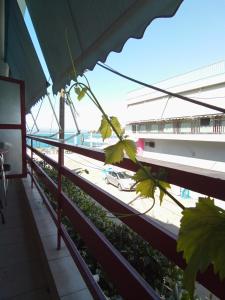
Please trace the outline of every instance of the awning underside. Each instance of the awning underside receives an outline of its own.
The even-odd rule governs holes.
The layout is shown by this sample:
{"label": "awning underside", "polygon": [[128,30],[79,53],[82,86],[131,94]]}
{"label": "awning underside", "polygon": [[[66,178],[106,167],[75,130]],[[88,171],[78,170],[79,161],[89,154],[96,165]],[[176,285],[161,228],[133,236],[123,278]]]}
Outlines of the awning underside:
{"label": "awning underside", "polygon": [[[120,52],[124,44],[130,37],[137,38],[141,38],[146,28],[153,19],[160,17],[169,17],[173,16],[182,2],[182,0],[121,0],[117,1],[109,0],[40,0],[36,1],[32,0],[25,0],[46,61],[53,83],[53,92],[56,93],[67,85],[74,79],[73,62],[79,76],[87,69],[92,70],[98,61],[104,62],[111,51]],[[11,76],[25,81],[26,91],[26,112],[46,93],[46,79],[38,59],[27,30],[16,0],[5,1],[7,10],[6,17],[7,22],[6,39],[6,61],[10,67]],[[72,55],[72,59],[70,58],[68,44]]]}
{"label": "awning underside", "polygon": [[43,96],[46,94],[46,79],[39,61],[27,29],[24,22],[22,14],[18,6],[17,1],[13,0],[6,0],[6,42],[5,40],[6,47],[6,54],[5,61],[9,64],[10,72],[10,77],[26,81],[25,82],[26,108],[26,112],[29,112],[30,108]]}
{"label": "awning underside", "polygon": [[158,17],[170,17],[175,13],[182,1],[183,0],[141,0],[137,1],[133,0],[122,0],[118,1],[108,0],[84,0],[80,1],[70,0],[65,1],[61,0],[40,0],[36,1],[30,0],[26,0],[27,5],[47,64],[53,81],[53,91],[55,93],[70,82],[74,78],[74,74],[67,44],[67,39],[72,55],[77,73],[82,74],[85,69],[93,69],[97,61],[105,61],[110,51],[120,52],[124,44],[129,37],[141,38],[146,28],[152,20]]}

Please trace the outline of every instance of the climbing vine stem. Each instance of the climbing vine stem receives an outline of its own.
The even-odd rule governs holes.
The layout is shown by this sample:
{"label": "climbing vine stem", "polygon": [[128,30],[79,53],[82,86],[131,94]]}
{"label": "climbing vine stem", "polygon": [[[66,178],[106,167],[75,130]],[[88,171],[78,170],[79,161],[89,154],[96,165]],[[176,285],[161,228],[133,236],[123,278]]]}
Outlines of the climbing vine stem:
{"label": "climbing vine stem", "polygon": [[[99,110],[112,129],[113,131],[116,135],[120,142],[124,142],[125,140],[123,136],[124,135],[119,134],[113,123],[109,117],[105,112],[103,108],[98,100],[92,91],[88,80],[86,76],[84,75],[83,75],[87,83],[87,84],[80,82],[76,81],[69,89],[67,93],[70,97],[70,95],[72,88],[76,88],[79,87],[80,91],[84,91],[83,96],[87,95],[89,98]],[[171,199],[183,210],[185,209],[185,206],[181,203],[165,188],[161,185],[158,179],[158,178],[153,177],[155,176],[146,170],[146,169],[140,161],[135,157],[134,162],[137,165],[142,169],[146,176],[147,177],[153,182],[155,187],[157,187],[165,194]]]}

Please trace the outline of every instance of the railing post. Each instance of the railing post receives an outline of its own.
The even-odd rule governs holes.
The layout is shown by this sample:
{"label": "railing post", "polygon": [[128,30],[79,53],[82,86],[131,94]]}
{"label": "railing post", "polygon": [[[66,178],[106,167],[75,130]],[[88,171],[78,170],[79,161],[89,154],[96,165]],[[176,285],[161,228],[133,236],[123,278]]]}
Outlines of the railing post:
{"label": "railing post", "polygon": [[62,185],[62,178],[61,169],[64,163],[64,150],[59,145],[58,152],[58,162],[59,166],[58,175],[58,200],[57,217],[58,226],[57,233],[57,250],[60,250],[61,246],[61,216],[62,214],[61,209],[61,205],[62,197],[61,199]]}
{"label": "railing post", "polygon": [[31,165],[30,163],[31,171],[31,187],[33,190],[34,184],[33,175],[34,177],[33,173],[33,169],[32,165],[33,161],[33,139],[31,139]]}

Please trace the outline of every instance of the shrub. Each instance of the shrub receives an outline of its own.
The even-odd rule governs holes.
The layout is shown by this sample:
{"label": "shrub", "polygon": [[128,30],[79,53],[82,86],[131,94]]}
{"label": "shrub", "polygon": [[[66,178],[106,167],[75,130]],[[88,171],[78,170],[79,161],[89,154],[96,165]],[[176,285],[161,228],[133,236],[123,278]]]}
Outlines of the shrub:
{"label": "shrub", "polygon": [[[67,195],[108,239],[120,252],[141,275],[159,294],[164,299],[178,299],[175,295],[179,290],[180,297],[185,296],[187,300],[189,298],[182,287],[182,271],[159,252],[151,247],[145,240],[127,226],[116,219],[108,218],[108,212],[89,196],[67,179],[68,178],[63,177],[62,182],[62,189]],[[68,232],[75,243],[79,251],[93,274],[98,274],[100,278],[100,282],[99,283],[106,295],[111,297],[112,300],[116,296],[116,290],[108,279],[103,269],[92,255],[79,235],[74,229],[68,219],[64,216],[63,222],[66,227]],[[53,180],[57,183],[57,172],[52,168],[45,164],[44,169]],[[55,201],[51,195],[47,193],[54,208],[56,208]]]}

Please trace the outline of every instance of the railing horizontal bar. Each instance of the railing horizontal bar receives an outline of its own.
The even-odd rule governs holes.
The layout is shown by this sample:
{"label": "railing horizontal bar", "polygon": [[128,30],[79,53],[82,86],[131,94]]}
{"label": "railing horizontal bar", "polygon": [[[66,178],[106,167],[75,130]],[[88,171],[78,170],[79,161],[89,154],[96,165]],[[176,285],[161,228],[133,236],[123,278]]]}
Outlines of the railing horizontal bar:
{"label": "railing horizontal bar", "polygon": [[[162,252],[166,256],[173,261],[180,267],[184,268],[185,264],[180,254],[176,254],[176,242],[173,236],[152,221],[148,219],[146,224],[146,217],[142,216],[136,216],[121,220],[139,234],[155,248]],[[168,177],[172,178],[174,181],[168,179],[168,181],[181,186],[189,188],[193,182],[193,179],[195,181],[194,186],[200,186],[199,190],[193,188],[195,191],[213,196],[223,200],[224,192],[223,188],[225,181],[221,172],[212,172],[211,177],[197,173],[193,173],[192,170],[196,171],[197,168],[189,167],[189,171],[184,171],[177,168],[172,169],[167,166],[165,170],[169,170]],[[94,198],[111,212],[116,212],[120,214],[128,214],[132,213],[132,209],[111,195],[103,191],[99,188],[71,172],[68,168],[63,167],[60,170],[64,176],[68,177],[73,182]],[[225,281],[221,282],[218,276],[214,274],[211,266],[204,274],[198,274],[197,280],[204,285],[216,295],[222,299],[225,299],[225,288],[224,290]],[[82,154],[89,157],[104,161],[104,152],[87,149],[83,152],[83,148],[75,146],[67,145],[54,141],[55,146]],[[125,159],[123,163],[120,164],[120,166],[130,170],[135,171],[136,166],[129,160]],[[205,192],[212,187],[219,188],[218,196]],[[150,165],[154,171],[160,169],[162,166],[158,164],[155,165],[144,162],[146,165]],[[184,183],[183,185],[175,182],[179,182],[179,181]],[[219,174],[218,179],[216,176],[217,173]],[[185,182],[189,184],[185,186]],[[201,180],[202,177],[203,183]]]}
{"label": "railing horizontal bar", "polygon": [[[141,162],[146,165],[151,167],[152,171],[157,172],[164,169],[166,176],[166,180],[171,183],[194,191],[205,195],[213,197],[218,199],[225,200],[225,174],[222,172],[220,172],[193,167],[152,159],[147,158],[139,157]],[[96,150],[90,149],[83,147],[65,144],[58,141],[52,141],[52,140],[35,137],[29,137],[27,138],[31,138],[34,140],[48,143],[57,147],[95,159],[104,162],[105,158],[104,154],[102,150]],[[139,167],[130,160],[125,158],[118,166],[135,172]]]}
{"label": "railing horizontal bar", "polygon": [[131,228],[139,234],[154,247],[161,251],[163,253],[165,250],[166,255],[178,265],[182,267],[186,266],[181,256],[178,259],[176,249],[176,238],[174,234],[169,232],[148,217],[144,215],[137,215],[138,212],[133,208],[124,203],[120,200],[111,194],[103,190],[99,187],[93,184],[89,181],[76,174],[71,172],[67,167],[63,167],[61,173],[67,178],[77,186],[81,188],[84,192],[88,194],[93,198],[100,204],[113,214],[114,213],[121,215],[133,215],[132,217],[122,218],[121,217],[121,221],[127,224]]}
{"label": "railing horizontal bar", "polygon": [[[83,259],[79,252],[74,243],[71,239],[69,235],[63,225],[62,224],[60,230],[63,239],[75,263],[83,277],[94,299],[102,300],[106,299],[102,291],[99,286],[94,279],[94,278]],[[36,187],[40,194],[56,226],[57,226],[57,217],[56,212],[55,212],[50,204],[48,199],[45,194],[43,190],[40,186],[38,182],[34,176],[33,179]],[[28,172],[30,175],[31,176],[31,172]]]}
{"label": "railing horizontal bar", "polygon": [[36,162],[32,161],[30,157],[27,154],[27,159],[29,163],[33,169],[37,174],[39,178],[45,185],[50,192],[54,195],[55,199],[57,199],[58,193],[57,186],[55,182],[48,176]]}
{"label": "railing horizontal bar", "polygon": [[0,124],[0,129],[20,129],[21,130],[22,129],[22,125],[20,124]]}
{"label": "railing horizontal bar", "polygon": [[[71,180],[74,184],[82,189],[99,203],[112,213],[116,212],[121,215],[125,214],[133,214],[133,217],[121,218],[121,221],[128,225],[131,228],[140,235],[154,248],[158,250],[162,253],[169,259],[183,269],[185,268],[186,264],[182,257],[181,253],[177,253],[176,248],[176,237],[147,216],[141,215],[137,215],[137,211],[132,208],[128,206],[118,199],[80,176],[71,172],[67,167],[63,167],[61,171],[64,176]],[[206,286],[216,295],[225,297],[224,282],[225,281],[221,282],[218,276],[214,274],[214,273],[211,267],[203,274],[198,274],[197,278],[199,282]]]}
{"label": "railing horizontal bar", "polygon": [[[88,246],[93,245],[89,248],[94,252],[96,257],[103,265],[108,274],[112,276],[115,284],[124,296],[130,299],[134,296],[135,300],[139,296],[143,299],[160,299],[154,291],[143,279],[137,272],[110,243],[104,236],[88,219],[63,193],[62,195],[62,208],[64,213],[70,220],[76,229],[86,242]],[[34,171],[38,173],[39,176],[41,176],[40,180],[46,181],[50,179],[46,174],[42,176],[45,172],[39,169],[40,167],[33,162]],[[67,245],[71,251],[76,246],[72,246],[72,242],[67,241],[67,236],[64,230],[60,231]],[[48,186],[51,192],[55,189],[51,182]],[[127,282],[132,283],[133,291],[127,284]],[[53,217],[56,224],[58,223],[54,212]],[[101,297],[95,299],[105,299]],[[38,183],[34,178],[34,182]],[[48,202],[48,201],[45,197],[45,201]],[[41,189],[39,185],[39,192]],[[43,179],[45,175],[45,179]]]}
{"label": "railing horizontal bar", "polygon": [[70,220],[75,228],[75,230],[79,233],[86,244],[95,257],[99,262],[112,280],[122,297],[126,299],[159,299],[156,293],[132,266],[128,262],[114,247],[106,238],[95,226],[81,211],[67,196],[63,194],[61,203],[63,212]]}
{"label": "railing horizontal bar", "polygon": [[55,169],[58,170],[59,168],[59,166],[57,162],[49,157],[45,154],[38,150],[27,145],[27,149],[28,147],[31,151],[32,148],[33,153],[34,153],[39,157],[44,160],[44,161],[50,165]]}

